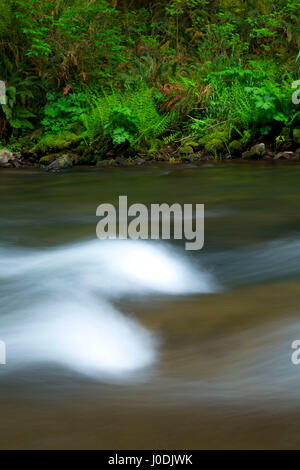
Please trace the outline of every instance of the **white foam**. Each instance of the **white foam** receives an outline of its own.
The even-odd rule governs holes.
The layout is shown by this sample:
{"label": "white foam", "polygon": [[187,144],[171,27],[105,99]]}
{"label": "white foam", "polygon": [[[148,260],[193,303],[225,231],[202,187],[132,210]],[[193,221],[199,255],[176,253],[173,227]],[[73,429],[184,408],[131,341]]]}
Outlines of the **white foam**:
{"label": "white foam", "polygon": [[98,378],[108,375],[121,375],[148,366],[154,361],[156,354],[156,341],[154,337],[134,320],[123,315],[105,302],[100,302],[86,296],[79,298],[73,292],[72,299],[63,300],[59,298],[42,304],[36,305],[32,311],[26,310],[20,311],[14,318],[14,326],[10,324],[2,329],[9,356],[8,364],[12,367],[22,367],[28,363],[51,362],[66,366],[78,372]]}
{"label": "white foam", "polygon": [[150,365],[154,362],[157,354],[157,343],[153,335],[140,325],[136,319],[130,318],[119,312],[112,305],[110,299],[129,294],[141,295],[156,292],[167,294],[181,294],[195,292],[212,292],[214,284],[210,276],[204,272],[191,269],[184,260],[178,257],[178,253],[169,247],[142,241],[117,240],[103,241],[97,240],[44,251],[18,251],[0,250],[1,270],[0,277],[9,284],[11,292],[16,292],[17,301],[3,289],[2,307],[6,309],[6,314],[0,317],[0,337],[7,342],[8,360],[7,371],[10,367],[21,367],[27,363],[53,362],[97,378],[109,375],[120,377]]}
{"label": "white foam", "polygon": [[111,240],[105,241],[95,240],[44,252],[20,253],[16,256],[0,253],[2,269],[0,276],[7,278],[19,276],[26,277],[38,276],[37,282],[41,282],[46,276],[49,288],[58,289],[63,280],[65,289],[68,284],[80,283],[81,288],[98,290],[106,297],[135,293],[143,294],[150,290],[168,294],[204,293],[213,292],[216,288],[213,279],[205,271],[195,271],[173,250],[152,242],[125,240]]}

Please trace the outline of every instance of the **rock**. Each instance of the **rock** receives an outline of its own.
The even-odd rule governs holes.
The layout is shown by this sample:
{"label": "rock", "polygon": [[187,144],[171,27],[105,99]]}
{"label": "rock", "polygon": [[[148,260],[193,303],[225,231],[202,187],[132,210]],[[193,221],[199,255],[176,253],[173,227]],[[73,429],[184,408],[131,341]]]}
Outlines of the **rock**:
{"label": "rock", "polygon": [[53,155],[47,155],[41,158],[40,157],[39,163],[41,168],[44,168],[48,166],[58,158],[59,157],[55,154],[51,154]]}
{"label": "rock", "polygon": [[115,160],[115,164],[123,166],[125,163],[125,159],[121,157],[116,157]]}
{"label": "rock", "polygon": [[18,160],[22,160],[22,154],[19,152],[15,153],[14,154],[14,158]]}
{"label": "rock", "polygon": [[16,167],[14,168],[19,168],[20,166],[20,165],[17,159],[15,158],[12,160],[11,161],[12,166]]}
{"label": "rock", "polygon": [[293,158],[294,154],[293,152],[289,151],[282,151],[284,152],[280,152],[276,154],[273,158],[273,160],[284,159],[289,159]]}
{"label": "rock", "polygon": [[63,155],[55,160],[47,167],[47,171],[56,172],[54,171],[59,171],[59,170],[72,168],[72,159],[67,155]]}
{"label": "rock", "polygon": [[131,166],[134,164],[130,161],[129,161],[125,158],[121,157],[117,157],[115,160],[115,164],[118,166]]}
{"label": "rock", "polygon": [[288,151],[292,149],[293,147],[293,142],[291,141],[286,141],[282,146],[282,150],[284,151]]}
{"label": "rock", "polygon": [[273,159],[274,155],[274,153],[270,150],[268,150],[264,156],[264,159]]}
{"label": "rock", "polygon": [[0,164],[0,167],[3,168],[12,168],[12,165],[9,161],[8,163],[4,163]]}
{"label": "rock", "polygon": [[17,153],[14,154],[7,149],[4,149],[0,150],[0,167],[7,168],[16,167],[14,168],[19,168],[20,166],[19,160],[21,160],[21,154]]}
{"label": "rock", "polygon": [[70,156],[72,160],[73,164],[74,165],[75,165],[79,164],[80,160],[80,156],[76,153],[72,153]]}
{"label": "rock", "polygon": [[252,155],[251,151],[248,150],[242,153],[242,158],[245,159],[249,159],[253,158],[253,153]]}
{"label": "rock", "polygon": [[10,161],[14,159],[14,157],[12,153],[7,149],[3,149],[1,150],[0,151],[0,166],[5,167],[7,167],[7,165]]}
{"label": "rock", "polygon": [[251,147],[250,152],[254,155],[262,156],[264,155],[266,150],[265,148],[265,144],[263,143],[259,143]]}
{"label": "rock", "polygon": [[266,152],[265,144],[263,143],[259,143],[251,147],[251,149],[246,151],[242,153],[242,158],[245,159],[258,159],[263,158]]}
{"label": "rock", "polygon": [[111,161],[109,160],[98,160],[96,166],[99,167],[106,167],[111,166]]}

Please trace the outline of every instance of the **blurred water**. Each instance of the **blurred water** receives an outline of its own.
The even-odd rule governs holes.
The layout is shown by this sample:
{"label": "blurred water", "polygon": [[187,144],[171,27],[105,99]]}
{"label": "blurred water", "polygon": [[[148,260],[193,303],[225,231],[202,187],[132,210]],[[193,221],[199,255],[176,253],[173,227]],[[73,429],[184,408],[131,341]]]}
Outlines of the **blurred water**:
{"label": "blurred water", "polygon": [[[286,164],[221,164],[198,168],[154,167],[143,169],[78,170],[54,175],[35,171],[0,171],[0,338],[7,343],[7,366],[0,366],[0,448],[296,448],[300,443],[298,386],[300,370],[290,362],[292,340],[300,338],[299,306],[300,294],[300,196],[299,189],[300,165]],[[103,202],[117,203],[120,194],[128,194],[129,203],[205,203],[205,247],[199,252],[185,252],[183,242],[96,240],[96,207]]]}
{"label": "blurred water", "polygon": [[179,258],[176,250],[142,241],[105,241],[95,240],[58,248],[38,251],[4,248],[0,249],[0,259],[1,269],[0,278],[3,282],[1,304],[3,313],[0,319],[1,338],[5,341],[9,352],[10,360],[3,373],[30,363],[53,362],[64,365],[96,379],[107,380],[110,375],[117,376],[123,381],[130,372],[155,362],[156,348],[154,337],[138,324],[137,320],[126,317],[112,306],[109,300],[131,295],[143,296],[147,293],[182,294],[212,292],[216,289],[214,282],[207,273],[192,270]]}

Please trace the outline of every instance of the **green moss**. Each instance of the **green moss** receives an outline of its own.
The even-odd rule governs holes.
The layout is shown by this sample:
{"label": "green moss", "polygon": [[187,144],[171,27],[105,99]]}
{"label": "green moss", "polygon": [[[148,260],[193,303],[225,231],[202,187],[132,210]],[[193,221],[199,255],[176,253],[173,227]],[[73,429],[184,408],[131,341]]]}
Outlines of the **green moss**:
{"label": "green moss", "polygon": [[54,135],[50,134],[44,135],[34,147],[32,151],[46,153],[50,151],[60,151],[71,147],[80,140],[79,136],[75,134],[70,132],[65,133],[60,135]]}
{"label": "green moss", "polygon": [[210,133],[199,139],[199,144],[204,146],[206,151],[209,153],[214,153],[214,154],[218,152],[225,151],[227,145],[229,141],[229,132],[226,130],[217,130],[215,131]]}
{"label": "green moss", "polygon": [[235,153],[241,153],[242,151],[243,146],[241,142],[238,140],[232,140],[234,141],[230,142],[229,147],[230,152]]}
{"label": "green moss", "polygon": [[190,146],[194,148],[195,147],[199,147],[199,142],[194,140],[190,141],[186,141],[185,143],[185,146]]}
{"label": "green moss", "polygon": [[300,128],[294,128],[293,131],[293,140],[298,143],[300,143]]}
{"label": "green moss", "polygon": [[57,155],[53,155],[53,154],[51,155],[47,155],[42,157],[39,161],[40,166],[43,168],[47,166],[54,161],[57,157]]}
{"label": "green moss", "polygon": [[179,154],[189,154],[193,153],[193,147],[189,145],[185,145],[185,146],[180,148],[179,150]]}

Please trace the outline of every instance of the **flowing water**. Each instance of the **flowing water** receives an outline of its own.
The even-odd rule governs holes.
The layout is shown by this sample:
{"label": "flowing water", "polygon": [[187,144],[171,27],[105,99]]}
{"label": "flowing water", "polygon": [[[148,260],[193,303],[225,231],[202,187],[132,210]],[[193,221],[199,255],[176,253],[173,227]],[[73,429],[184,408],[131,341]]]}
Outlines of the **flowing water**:
{"label": "flowing water", "polygon": [[[300,448],[300,367],[291,363],[291,342],[300,338],[300,190],[300,164],[284,162],[276,164],[223,163],[178,168],[169,166],[106,170],[78,169],[58,174],[49,174],[34,170],[20,171],[2,170],[0,176],[0,340],[5,341],[7,350],[7,365],[0,365],[0,449],[85,449]],[[184,251],[184,242],[115,240],[101,241],[96,238],[96,208],[102,202],[117,204],[119,195],[127,195],[130,203],[205,203],[205,246],[200,252]]]}

